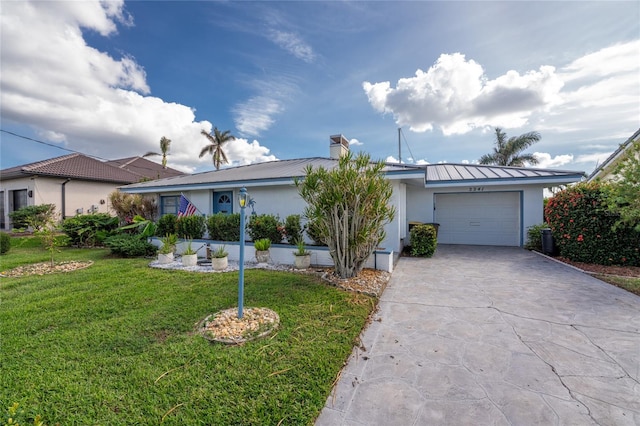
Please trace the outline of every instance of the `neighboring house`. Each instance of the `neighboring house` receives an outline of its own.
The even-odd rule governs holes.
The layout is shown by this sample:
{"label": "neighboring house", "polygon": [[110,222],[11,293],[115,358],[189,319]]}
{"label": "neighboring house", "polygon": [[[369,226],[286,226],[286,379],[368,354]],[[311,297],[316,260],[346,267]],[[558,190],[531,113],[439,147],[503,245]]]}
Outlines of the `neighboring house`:
{"label": "neighboring house", "polygon": [[[521,246],[525,243],[527,227],[543,222],[543,188],[576,182],[583,178],[584,173],[571,171],[461,164],[438,164],[419,166],[388,163],[383,171],[394,188],[390,203],[396,207],[396,218],[385,227],[386,238],[380,246],[397,254],[408,241],[409,225],[416,222],[440,224],[438,243]],[[238,210],[238,195],[241,187],[246,187],[250,196],[255,202],[255,212],[277,214],[283,219],[292,214],[302,214],[305,205],[294,184],[294,178],[303,178],[306,166],[331,168],[335,166],[339,157],[348,151],[348,142],[341,134],[330,138],[330,158],[309,158],[268,162],[127,185],[119,189],[124,192],[156,195],[161,214],[176,213],[181,192],[198,208],[200,213],[208,215],[219,212],[231,213]]]}
{"label": "neighboring house", "polygon": [[613,172],[616,167],[626,156],[630,151],[631,147],[637,144],[640,144],[640,129],[638,129],[632,136],[623,143],[601,164],[587,177],[587,181],[600,180],[604,181],[613,179]]}
{"label": "neighboring house", "polygon": [[134,157],[103,162],[81,154],[70,154],[64,156],[0,170],[0,229],[8,230],[12,228],[9,217],[9,213],[26,206],[45,204],[55,204],[57,213],[61,214],[62,218],[82,213],[110,212],[108,195],[121,185],[148,180],[183,175],[182,172],[172,169],[164,169],[161,165],[140,157]]}

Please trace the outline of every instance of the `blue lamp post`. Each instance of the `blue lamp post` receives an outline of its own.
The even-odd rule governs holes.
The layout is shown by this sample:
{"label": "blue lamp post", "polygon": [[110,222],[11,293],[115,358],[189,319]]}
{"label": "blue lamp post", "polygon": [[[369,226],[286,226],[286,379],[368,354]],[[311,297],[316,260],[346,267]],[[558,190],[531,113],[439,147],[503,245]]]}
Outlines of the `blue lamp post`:
{"label": "blue lamp post", "polygon": [[241,211],[240,224],[240,246],[239,263],[238,308],[238,318],[243,318],[243,309],[244,287],[244,262],[245,240],[245,208],[247,204],[248,196],[246,188],[242,187],[239,194],[239,203]]}

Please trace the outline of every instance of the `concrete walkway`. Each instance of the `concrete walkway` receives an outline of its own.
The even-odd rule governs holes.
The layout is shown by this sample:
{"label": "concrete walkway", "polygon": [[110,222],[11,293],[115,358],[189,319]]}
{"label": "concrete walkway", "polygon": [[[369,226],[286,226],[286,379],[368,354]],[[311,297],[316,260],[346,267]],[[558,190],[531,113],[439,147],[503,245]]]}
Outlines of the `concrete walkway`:
{"label": "concrete walkway", "polygon": [[576,270],[522,249],[498,247],[440,246],[432,259],[401,258],[381,299],[378,312],[362,336],[362,347],[354,351],[317,421],[318,426],[361,425],[640,425],[640,297],[600,281]]}

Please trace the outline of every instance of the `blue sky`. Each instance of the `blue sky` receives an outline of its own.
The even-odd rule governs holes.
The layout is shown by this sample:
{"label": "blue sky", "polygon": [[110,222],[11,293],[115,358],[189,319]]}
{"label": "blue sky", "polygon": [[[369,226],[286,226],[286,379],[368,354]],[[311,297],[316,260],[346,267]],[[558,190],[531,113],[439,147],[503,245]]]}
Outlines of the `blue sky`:
{"label": "blue sky", "polygon": [[86,0],[79,2],[2,1],[1,9],[2,39],[0,69],[1,129],[50,144],[46,145],[1,132],[0,166],[4,168],[69,153],[60,147],[109,160],[158,150],[162,135],[172,140],[168,165],[191,173],[213,169],[211,158],[197,158],[206,141],[199,131],[228,130],[239,139],[225,146],[233,166],[271,160],[328,155],[329,135],[343,133],[351,142],[351,150],[369,152],[374,159],[398,161],[398,127],[402,128],[402,161],[408,163],[473,162],[493,148],[495,126],[502,127],[510,137],[537,130],[543,139],[528,151],[537,153],[543,167],[590,171],[640,127],[640,2],[363,2],[335,1],[293,2],[123,1],[103,2]]}

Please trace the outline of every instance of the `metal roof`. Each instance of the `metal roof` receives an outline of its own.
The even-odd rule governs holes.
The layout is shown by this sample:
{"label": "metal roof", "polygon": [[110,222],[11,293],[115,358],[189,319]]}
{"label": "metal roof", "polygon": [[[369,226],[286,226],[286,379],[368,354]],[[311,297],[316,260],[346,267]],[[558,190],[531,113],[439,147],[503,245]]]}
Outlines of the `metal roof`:
{"label": "metal roof", "polygon": [[455,184],[471,184],[479,183],[500,184],[522,182],[534,183],[548,181],[555,184],[562,183],[569,183],[578,181],[585,176],[583,172],[547,169],[468,164],[443,163],[445,164],[432,164],[425,166],[425,186],[441,186]]}
{"label": "metal roof", "polygon": [[[278,183],[288,184],[295,178],[300,178],[304,176],[306,167],[331,169],[337,166],[338,160],[329,158],[315,157],[309,158],[271,161],[242,166],[232,167],[206,172],[132,184],[119,188],[124,192],[145,192],[183,190],[217,186],[246,185],[261,185]],[[387,163],[383,169],[386,175],[416,173],[422,178],[423,170],[418,167]]]}
{"label": "metal roof", "polygon": [[[162,170],[162,166],[148,160],[140,158],[135,167],[126,166],[127,161],[131,162],[132,158],[107,162],[100,161],[82,154],[75,153],[63,156],[5,169],[0,171],[0,180],[6,180],[15,179],[35,175],[53,177],[67,178],[124,184],[137,182],[143,179],[152,179],[158,176],[157,166]],[[170,173],[183,173],[172,169]]]}

